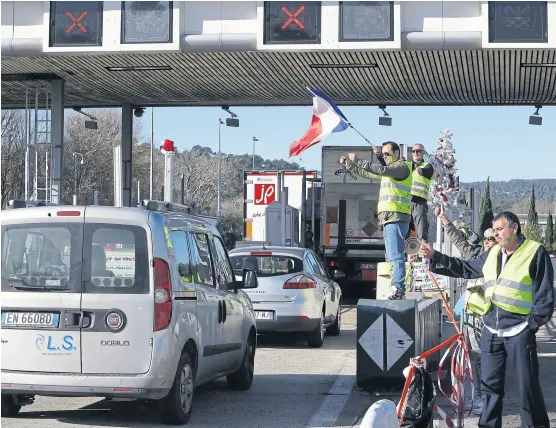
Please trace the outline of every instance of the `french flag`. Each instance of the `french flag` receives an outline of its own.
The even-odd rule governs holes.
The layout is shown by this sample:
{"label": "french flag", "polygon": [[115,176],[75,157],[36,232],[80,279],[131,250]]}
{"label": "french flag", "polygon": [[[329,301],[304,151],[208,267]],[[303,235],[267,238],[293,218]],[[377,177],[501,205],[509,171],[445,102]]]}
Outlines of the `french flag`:
{"label": "french flag", "polygon": [[290,153],[289,157],[297,156],[310,147],[321,142],[332,133],[340,132],[345,130],[351,126],[344,114],[340,110],[329,98],[320,92],[311,88],[307,88],[313,95],[313,114],[311,124],[309,128],[301,139],[292,143],[289,148]]}

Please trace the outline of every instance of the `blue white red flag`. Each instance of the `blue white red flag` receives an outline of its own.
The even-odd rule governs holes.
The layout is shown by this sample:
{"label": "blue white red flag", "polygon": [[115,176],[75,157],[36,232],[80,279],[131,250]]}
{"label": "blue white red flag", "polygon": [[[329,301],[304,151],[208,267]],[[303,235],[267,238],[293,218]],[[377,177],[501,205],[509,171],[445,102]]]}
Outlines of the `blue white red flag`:
{"label": "blue white red flag", "polygon": [[310,147],[321,142],[332,133],[340,132],[345,130],[351,126],[344,114],[340,110],[329,98],[320,92],[311,88],[307,88],[313,95],[313,114],[311,124],[309,128],[301,139],[292,143],[289,148],[290,152],[290,157],[297,156]]}

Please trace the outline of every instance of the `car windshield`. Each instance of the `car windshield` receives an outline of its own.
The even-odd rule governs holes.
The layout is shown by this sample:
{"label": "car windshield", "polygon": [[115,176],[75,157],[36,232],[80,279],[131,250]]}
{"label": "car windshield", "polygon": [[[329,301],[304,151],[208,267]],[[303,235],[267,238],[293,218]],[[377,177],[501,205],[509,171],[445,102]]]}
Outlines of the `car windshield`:
{"label": "car windshield", "polygon": [[255,270],[258,277],[269,277],[301,272],[303,271],[303,261],[300,259],[292,256],[274,255],[256,255],[250,254],[240,255],[230,254],[230,258],[234,271],[236,275],[241,275],[244,268]]}

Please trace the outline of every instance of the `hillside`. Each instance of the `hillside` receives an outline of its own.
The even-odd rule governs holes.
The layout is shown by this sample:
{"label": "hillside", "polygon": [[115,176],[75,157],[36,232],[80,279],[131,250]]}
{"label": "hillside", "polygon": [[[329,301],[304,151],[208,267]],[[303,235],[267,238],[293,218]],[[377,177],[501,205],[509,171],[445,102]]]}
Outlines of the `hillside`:
{"label": "hillside", "polygon": [[[505,210],[509,210],[518,213],[528,213],[532,186],[535,186],[536,207],[537,213],[547,214],[549,210],[553,213],[555,212],[556,194],[556,179],[532,179],[528,180],[520,179],[515,179],[508,181],[490,182],[490,193],[494,212],[499,212]],[[480,182],[460,183],[461,186],[466,189],[472,188],[480,190],[483,195],[486,185],[486,180]]]}

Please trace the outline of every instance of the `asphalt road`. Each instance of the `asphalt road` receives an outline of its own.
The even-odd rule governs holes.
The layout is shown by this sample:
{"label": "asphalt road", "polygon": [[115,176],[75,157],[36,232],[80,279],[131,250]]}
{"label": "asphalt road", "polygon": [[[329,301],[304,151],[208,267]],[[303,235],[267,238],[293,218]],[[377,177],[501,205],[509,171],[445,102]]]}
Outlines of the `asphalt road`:
{"label": "asphalt road", "polygon": [[[355,308],[344,308],[343,332],[338,337],[326,336],[324,346],[319,349],[308,348],[303,337],[281,336],[259,336],[259,345],[256,356],[254,381],[251,389],[246,392],[236,392],[229,390],[224,379],[199,387],[194,398],[194,410],[188,426],[194,428],[208,427],[247,428],[349,426],[353,426],[364,409],[365,400],[361,401],[360,394],[352,394],[355,378]],[[83,427],[161,427],[154,409],[140,402],[108,401],[97,398],[65,398],[37,397],[33,405],[23,407],[18,418],[2,418],[2,428],[19,428],[37,426],[42,428]]]}
{"label": "asphalt road", "polygon": [[[339,337],[326,336],[324,347],[317,349],[308,348],[304,339],[287,335],[275,336],[259,336],[255,374],[252,388],[246,392],[235,392],[228,389],[224,379],[203,386],[196,391],[193,413],[188,426],[194,428],[277,428],[358,427],[365,412],[374,401],[385,398],[398,402],[400,394],[394,390],[370,393],[358,390],[355,384],[356,309],[352,307],[343,307],[343,331]],[[23,407],[18,419],[1,418],[2,428],[19,428],[39,426],[43,428],[132,427],[165,427],[158,422],[156,411],[143,403],[122,401],[108,401],[96,398],[57,398],[37,397],[34,405]],[[551,428],[556,426],[556,318],[537,333],[541,380]],[[515,386],[517,380],[509,367],[504,404],[504,428],[520,428],[519,401]],[[465,427],[477,427],[477,418],[467,417]],[[452,336],[452,330],[447,323],[444,332],[445,338]],[[447,403],[439,397],[438,404],[443,406]],[[446,426],[442,421],[434,425],[441,428]]]}

